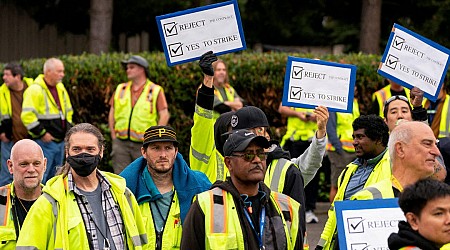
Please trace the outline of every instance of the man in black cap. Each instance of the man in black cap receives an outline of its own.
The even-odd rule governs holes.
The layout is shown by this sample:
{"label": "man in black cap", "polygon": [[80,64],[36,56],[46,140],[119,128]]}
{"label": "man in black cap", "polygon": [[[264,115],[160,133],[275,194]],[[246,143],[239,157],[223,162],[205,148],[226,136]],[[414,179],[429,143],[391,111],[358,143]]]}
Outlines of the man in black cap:
{"label": "man in black cap", "polygon": [[125,68],[129,82],[119,84],[110,102],[109,125],[112,141],[112,160],[114,172],[118,175],[127,165],[140,156],[140,149],[143,139],[145,130],[151,126],[162,125],[167,125],[170,116],[166,99],[163,88],[149,80],[148,61],[140,56],[135,55],[121,62]]}
{"label": "man in black cap", "polygon": [[125,168],[120,175],[126,179],[128,188],[132,191],[138,202],[143,217],[146,224],[145,226],[149,241],[149,246],[155,246],[155,249],[172,249],[180,247],[182,226],[194,196],[195,195],[208,189],[211,185],[210,181],[203,173],[191,170],[178,151],[178,142],[176,138],[176,133],[172,127],[166,126],[153,126],[146,130],[143,143],[141,150],[142,156]]}
{"label": "man in black cap", "polygon": [[286,195],[272,191],[263,182],[266,170],[267,149],[271,146],[269,142],[264,136],[258,136],[250,130],[239,130],[232,133],[224,144],[225,163],[229,171],[230,176],[224,181],[217,181],[209,191],[199,194],[190,209],[183,226],[184,230],[180,249],[303,249],[303,243],[302,233],[299,229],[299,203]]}

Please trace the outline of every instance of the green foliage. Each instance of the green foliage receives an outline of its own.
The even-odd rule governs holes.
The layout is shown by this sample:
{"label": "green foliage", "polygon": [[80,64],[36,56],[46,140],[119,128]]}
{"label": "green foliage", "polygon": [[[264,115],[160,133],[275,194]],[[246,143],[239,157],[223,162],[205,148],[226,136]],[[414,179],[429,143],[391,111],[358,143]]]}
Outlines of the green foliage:
{"label": "green foliage", "polygon": [[[108,141],[103,168],[110,170],[110,132],[107,125],[109,110],[109,101],[118,84],[126,81],[126,75],[120,62],[131,55],[120,53],[98,55],[86,54],[76,56],[66,55],[59,58],[65,63],[65,77],[63,81],[70,95],[75,112],[74,122],[89,122],[100,128]],[[278,131],[285,126],[285,122],[277,111],[282,98],[286,62],[288,56],[308,58],[318,58],[311,54],[263,53],[253,53],[245,52],[224,55],[220,57],[227,63],[231,83],[248,104],[260,107],[266,114],[272,126],[275,137],[283,135]],[[154,82],[163,86],[167,99],[171,116],[169,124],[176,129],[180,143],[180,152],[188,159],[190,139],[190,130],[193,124],[193,118],[196,91],[202,80],[203,76],[197,62],[168,67],[163,53],[141,53],[140,55],[149,60],[150,79]],[[358,97],[361,101],[361,110],[363,114],[370,103],[370,95],[377,89],[382,87],[382,79],[376,72],[380,58],[380,56],[359,54],[349,54],[347,55],[327,55],[319,58],[323,60],[357,65],[357,73]],[[46,59],[34,59],[21,62],[28,77],[35,77],[42,72],[42,65]]]}

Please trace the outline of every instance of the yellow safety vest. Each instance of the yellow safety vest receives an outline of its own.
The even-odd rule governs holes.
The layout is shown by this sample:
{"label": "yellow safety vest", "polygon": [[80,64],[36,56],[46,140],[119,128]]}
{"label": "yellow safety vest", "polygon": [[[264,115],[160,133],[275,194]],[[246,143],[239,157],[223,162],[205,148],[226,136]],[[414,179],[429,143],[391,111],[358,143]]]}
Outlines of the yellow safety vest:
{"label": "yellow safety vest", "polygon": [[[12,207],[12,194],[14,194],[13,188],[13,184],[8,184],[4,190],[0,191],[0,195],[5,196],[6,198],[6,205],[0,205],[0,208],[4,207],[0,210],[4,210],[4,214],[0,214],[0,222],[2,223],[0,227],[0,249],[15,249],[17,237],[16,235],[16,231],[13,218]],[[16,230],[19,231],[20,229]]]}
{"label": "yellow safety vest", "polygon": [[[324,250],[333,249],[336,242],[336,236],[337,232],[336,223],[336,215],[334,209],[334,202],[343,200],[347,186],[351,177],[357,169],[358,165],[351,163],[344,170],[341,174],[338,179],[338,190],[335,198],[329,209],[328,214],[328,219],[326,223],[320,239],[318,245],[318,246],[322,246]],[[381,160],[377,164],[368,178],[364,186],[367,187],[386,179],[390,180],[392,172],[391,170],[389,153],[387,149]]]}
{"label": "yellow safety vest", "polygon": [[[162,244],[161,249],[179,249],[180,247],[182,233],[182,229],[180,215],[180,210],[179,201],[177,197],[176,191],[175,191],[170,208],[163,231],[162,240]],[[153,249],[156,245],[156,238],[157,238],[155,226],[153,219],[149,202],[145,202],[139,205],[142,217],[144,222],[149,241],[148,246]]]}
{"label": "yellow safety vest", "polygon": [[[298,118],[293,116],[287,117],[287,130],[285,135],[284,135],[280,144],[283,148],[287,140],[293,141],[297,141],[301,140],[303,141],[307,141],[314,136],[317,129],[317,125],[314,121],[309,121],[305,122]],[[312,109],[296,108],[291,108],[298,112],[312,113]]]}
{"label": "yellow safety vest", "polygon": [[[388,99],[392,96],[391,93],[391,86],[389,83],[388,85],[377,91],[372,95],[372,101],[374,101],[376,97],[378,102],[379,108],[379,116],[383,118],[384,118],[384,112],[383,114],[384,106],[384,105],[387,99]],[[404,88],[406,96],[410,103],[410,90],[406,88]]]}
{"label": "yellow safety vest", "polygon": [[[226,97],[228,101],[233,102],[235,98],[235,93],[236,93],[235,89],[229,84],[228,83],[224,84],[223,88],[225,91]],[[214,92],[215,96],[216,97],[222,102],[224,102],[224,99],[221,94],[217,88],[214,88]],[[220,115],[221,114],[215,111],[214,112],[214,120],[216,120]]]}
{"label": "yellow safety vest", "polygon": [[[336,132],[339,139],[342,145],[343,150],[351,153],[355,152],[353,144],[353,131],[352,124],[354,120],[360,116],[359,108],[358,104],[357,99],[354,99],[353,104],[353,108],[352,113],[348,113],[336,112],[337,119],[336,123]],[[327,151],[336,151],[335,147],[330,143],[328,141],[327,146]]]}
{"label": "yellow safety vest", "polygon": [[156,105],[159,92],[164,90],[160,86],[147,79],[143,90],[134,107],[132,107],[131,94],[131,82],[119,84],[114,95],[114,117],[115,123],[114,128],[117,138],[125,140],[130,140],[136,142],[142,142],[144,137],[145,130],[152,126],[158,125],[158,114]]}
{"label": "yellow safety vest", "polygon": [[[244,249],[245,247],[241,225],[234,201],[233,196],[228,192],[216,187],[211,190],[198,194],[198,202],[205,216],[205,238],[205,249]],[[282,219],[284,227],[284,231],[287,241],[287,249],[293,249],[296,243],[298,228],[298,215],[299,205],[296,201],[285,195],[272,191],[270,195],[271,201]],[[285,219],[283,212],[290,215],[291,221]],[[221,197],[218,199],[213,197]]]}
{"label": "yellow safety vest", "polygon": [[[11,97],[10,90],[6,84],[3,84],[0,88],[0,120],[2,121],[6,119],[12,119],[12,110]],[[23,82],[28,86],[32,84],[34,79],[30,78],[23,77]]]}
{"label": "yellow safety vest", "polygon": [[439,131],[439,135],[438,138],[442,138],[449,137],[450,135],[450,117],[448,114],[450,102],[450,96],[448,95],[447,94],[443,105],[441,116]]}
{"label": "yellow safety vest", "polygon": [[[35,81],[24,91],[21,118],[23,123],[33,137],[39,137],[43,135],[47,132],[49,132],[55,137],[51,130],[62,138],[56,138],[61,140],[63,139],[66,131],[62,131],[60,124],[56,121],[65,120],[69,123],[72,123],[73,110],[68,93],[62,82],[56,84],[56,88],[60,102],[61,111],[51,93],[45,83],[43,73],[35,79]],[[43,122],[45,129],[39,132],[39,134],[35,134],[30,131],[40,125],[38,124]],[[52,121],[57,122],[52,125]]]}

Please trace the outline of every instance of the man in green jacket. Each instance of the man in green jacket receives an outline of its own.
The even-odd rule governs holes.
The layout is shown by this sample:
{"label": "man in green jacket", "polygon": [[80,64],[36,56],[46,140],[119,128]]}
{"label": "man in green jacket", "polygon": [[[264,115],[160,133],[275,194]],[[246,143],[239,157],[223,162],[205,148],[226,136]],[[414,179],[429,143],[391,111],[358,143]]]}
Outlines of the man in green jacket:
{"label": "man in green jacket", "polygon": [[49,180],[43,190],[43,194],[36,202],[29,212],[22,228],[23,232],[19,237],[17,244],[17,249],[143,249],[147,243],[147,237],[138,205],[133,195],[126,187],[125,180],[117,175],[100,171],[97,168],[104,152],[104,138],[100,131],[92,125],[87,123],[81,123],[71,128],[66,134],[65,143],[67,162],[62,170],[62,174]]}

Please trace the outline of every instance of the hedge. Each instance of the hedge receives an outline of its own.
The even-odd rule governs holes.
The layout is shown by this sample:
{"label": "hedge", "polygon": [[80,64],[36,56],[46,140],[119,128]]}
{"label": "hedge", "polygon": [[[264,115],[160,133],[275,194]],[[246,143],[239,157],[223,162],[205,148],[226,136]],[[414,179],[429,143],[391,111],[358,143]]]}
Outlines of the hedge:
{"label": "hedge", "polygon": [[[260,107],[267,115],[276,137],[282,136],[285,119],[276,111],[281,101],[285,70],[288,55],[297,57],[310,58],[319,58],[323,60],[342,63],[353,64],[357,66],[357,82],[361,113],[365,113],[370,102],[371,94],[376,90],[383,87],[383,79],[376,71],[381,57],[377,55],[353,54],[320,56],[309,54],[263,53],[243,52],[219,56],[227,63],[231,83],[248,104]],[[129,58],[130,54],[118,53],[97,55],[90,54],[74,55],[66,55],[58,57],[65,63],[65,76],[63,81],[70,95],[75,112],[74,117],[75,122],[89,122],[99,127],[105,136],[107,143],[102,169],[110,171],[110,132],[107,124],[109,109],[109,100],[118,84],[127,80],[125,72],[119,61]],[[196,91],[202,79],[202,73],[197,62],[168,67],[163,53],[158,52],[139,54],[149,61],[150,80],[163,86],[167,99],[171,116],[169,123],[176,129],[180,143],[180,152],[188,159],[190,136],[190,130],[192,126]],[[46,58],[19,61],[21,62],[28,77],[35,77],[42,72],[42,68]]]}

